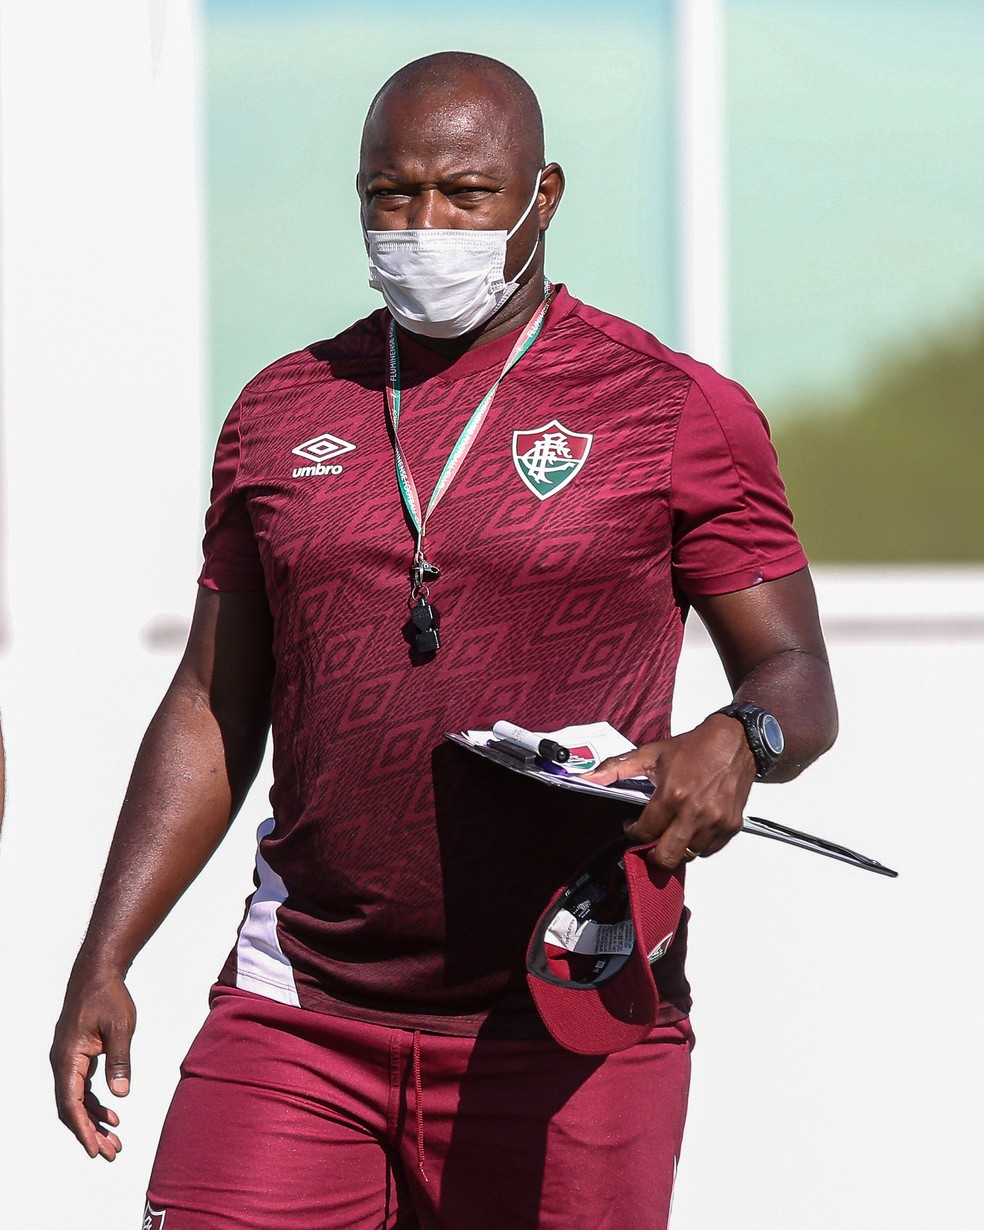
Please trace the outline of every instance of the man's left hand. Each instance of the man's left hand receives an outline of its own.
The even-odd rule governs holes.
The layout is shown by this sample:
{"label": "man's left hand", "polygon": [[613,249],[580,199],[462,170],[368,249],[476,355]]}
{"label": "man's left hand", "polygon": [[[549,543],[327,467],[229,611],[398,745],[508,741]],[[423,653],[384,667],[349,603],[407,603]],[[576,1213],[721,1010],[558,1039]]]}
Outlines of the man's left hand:
{"label": "man's left hand", "polygon": [[715,713],[693,730],[665,740],[644,744],[634,751],[607,759],[584,779],[607,785],[632,777],[646,776],[656,788],[641,816],[625,825],[626,836],[639,845],[659,840],[647,857],[654,865],[671,869],[695,856],[707,856],[723,848],[742,827],[742,812],[756,774],[756,765],[740,722]]}

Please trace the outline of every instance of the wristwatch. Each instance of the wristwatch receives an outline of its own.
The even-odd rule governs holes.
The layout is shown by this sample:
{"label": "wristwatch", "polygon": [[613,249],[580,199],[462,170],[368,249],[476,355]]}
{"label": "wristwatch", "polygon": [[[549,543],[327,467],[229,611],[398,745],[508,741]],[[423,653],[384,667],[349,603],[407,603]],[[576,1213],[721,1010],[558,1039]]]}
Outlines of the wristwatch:
{"label": "wristwatch", "polygon": [[716,712],[736,719],[742,724],[748,744],[757,765],[756,779],[761,780],[769,774],[781,758],[784,748],[784,737],[778,721],[770,712],[749,703],[740,703],[726,706]]}

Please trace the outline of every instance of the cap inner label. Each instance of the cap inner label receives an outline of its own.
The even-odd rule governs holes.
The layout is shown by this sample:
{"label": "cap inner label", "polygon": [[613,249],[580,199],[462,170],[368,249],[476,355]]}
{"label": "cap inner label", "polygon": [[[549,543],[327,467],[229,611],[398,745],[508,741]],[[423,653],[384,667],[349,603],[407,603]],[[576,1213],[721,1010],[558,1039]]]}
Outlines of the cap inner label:
{"label": "cap inner label", "polygon": [[598,923],[589,919],[582,922],[569,911],[560,909],[552,920],[544,935],[544,941],[573,953],[586,954],[629,955],[634,947],[634,927],[630,918],[616,923]]}

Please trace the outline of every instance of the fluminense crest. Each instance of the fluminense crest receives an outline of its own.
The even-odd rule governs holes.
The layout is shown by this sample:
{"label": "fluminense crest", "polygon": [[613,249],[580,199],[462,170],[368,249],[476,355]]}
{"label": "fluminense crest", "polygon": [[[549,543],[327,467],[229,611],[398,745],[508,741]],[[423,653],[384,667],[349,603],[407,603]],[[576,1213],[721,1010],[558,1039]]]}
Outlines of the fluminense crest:
{"label": "fluminense crest", "polygon": [[539,428],[514,432],[512,457],[520,478],[539,500],[543,500],[561,491],[575,478],[587,460],[593,438],[592,434],[571,432],[555,419]]}
{"label": "fluminense crest", "polygon": [[166,1217],[166,1210],[155,1210],[150,1204],[148,1200],[145,1206],[144,1215],[144,1219],[142,1223],[142,1230],[163,1230]]}

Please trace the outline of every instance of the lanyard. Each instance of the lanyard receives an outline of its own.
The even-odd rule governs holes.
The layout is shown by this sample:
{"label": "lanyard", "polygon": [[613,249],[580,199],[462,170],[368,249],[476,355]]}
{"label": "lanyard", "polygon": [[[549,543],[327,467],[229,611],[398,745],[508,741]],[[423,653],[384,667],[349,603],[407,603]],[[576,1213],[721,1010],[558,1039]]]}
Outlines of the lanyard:
{"label": "lanyard", "polygon": [[414,589],[420,590],[426,576],[433,580],[438,570],[424,561],[423,552],[427,522],[454,479],[479,433],[501,382],[532,346],[540,332],[553,295],[553,286],[548,286],[546,297],[517,340],[500,373],[464,426],[445,463],[426,507],[423,511],[418,491],[398,435],[401,401],[399,354],[395,321],[390,321],[388,354],[389,366],[386,394],[386,412],[392,432],[396,475],[401,499],[416,531],[414,566],[410,573]]}

